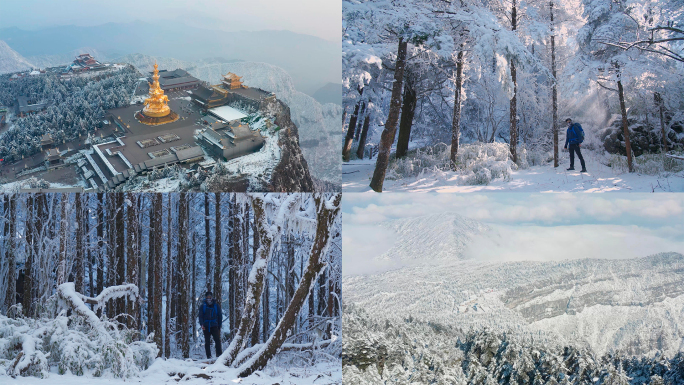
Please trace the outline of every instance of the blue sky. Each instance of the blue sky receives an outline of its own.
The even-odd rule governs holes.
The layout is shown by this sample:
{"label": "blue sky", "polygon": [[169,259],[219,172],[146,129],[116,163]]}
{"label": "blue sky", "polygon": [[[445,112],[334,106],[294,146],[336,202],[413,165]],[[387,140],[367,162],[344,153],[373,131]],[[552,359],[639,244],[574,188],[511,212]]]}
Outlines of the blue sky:
{"label": "blue sky", "polygon": [[629,258],[644,257],[658,252],[669,251],[684,253],[684,194],[518,194],[514,193],[466,194],[414,194],[410,193],[356,194],[345,193],[343,197],[343,265],[347,273],[362,273],[367,261],[390,249],[394,242],[393,234],[379,227],[378,223],[389,220],[448,212],[452,212],[490,225],[493,234],[476,238],[468,251],[468,257],[486,261],[535,260],[541,261],[581,258]]}
{"label": "blue sky", "polygon": [[341,38],[341,0],[296,0],[292,1],[270,0],[140,0],[95,1],[91,0],[1,0],[0,5],[0,27],[10,27],[14,26],[24,29],[34,29],[62,25],[92,26],[110,22],[130,22],[136,20],[150,21],[167,20],[179,20],[212,29],[241,30],[251,31],[258,30],[286,30],[320,37],[330,41],[339,42]]}

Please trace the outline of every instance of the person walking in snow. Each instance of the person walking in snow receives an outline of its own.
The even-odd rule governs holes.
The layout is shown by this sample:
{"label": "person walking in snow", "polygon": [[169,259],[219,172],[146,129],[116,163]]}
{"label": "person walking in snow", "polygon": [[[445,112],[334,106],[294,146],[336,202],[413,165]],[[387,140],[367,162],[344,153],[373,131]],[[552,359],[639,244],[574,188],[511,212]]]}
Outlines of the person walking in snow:
{"label": "person walking in snow", "polygon": [[203,331],[205,339],[205,350],[207,359],[211,359],[211,352],[210,347],[211,341],[211,337],[213,337],[216,347],[216,356],[219,357],[222,353],[222,348],[220,335],[222,324],[222,313],[220,304],[214,301],[211,291],[209,291],[205,294],[205,298],[199,309],[199,321]]}
{"label": "person walking in snow", "polygon": [[574,165],[574,157],[575,153],[576,153],[580,161],[582,168],[580,172],[587,172],[582,154],[580,148],[581,144],[584,139],[584,131],[579,123],[573,123],[572,119],[568,118],[566,121],[568,127],[566,135],[566,140],[564,148],[567,149],[569,148],[570,156],[570,167],[567,169],[568,171],[575,170]]}

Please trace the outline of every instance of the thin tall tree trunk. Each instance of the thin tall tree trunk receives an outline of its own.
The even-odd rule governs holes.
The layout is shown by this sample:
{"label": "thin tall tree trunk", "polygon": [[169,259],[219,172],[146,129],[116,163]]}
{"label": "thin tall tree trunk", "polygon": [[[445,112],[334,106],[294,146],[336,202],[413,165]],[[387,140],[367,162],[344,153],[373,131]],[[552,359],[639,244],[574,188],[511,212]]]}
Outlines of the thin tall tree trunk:
{"label": "thin tall tree trunk", "polygon": [[[154,204],[155,198],[153,193],[149,197],[150,210],[149,208],[148,213],[149,219],[148,238],[147,273],[147,307],[146,311],[147,315],[147,334],[154,332],[155,318],[154,294],[155,278],[155,238],[157,231],[155,220],[156,215],[154,212]],[[161,344],[158,344],[160,351],[161,353]]]}
{"label": "thin tall tree trunk", "polygon": [[[96,292],[97,294],[101,293],[104,287],[104,275],[105,253],[103,252],[104,242],[104,225],[105,221],[103,205],[104,206],[104,193],[98,193],[97,196],[97,246],[97,288]],[[102,308],[98,308],[98,317],[100,314]]]}
{"label": "thin tall tree trunk", "polygon": [[67,247],[68,235],[68,216],[67,212],[68,196],[66,193],[61,194],[60,211],[60,246],[59,257],[57,267],[56,285],[59,286],[67,281],[66,273],[67,255],[68,245]]}
{"label": "thin tall tree trunk", "polygon": [[196,336],[196,331],[197,323],[194,318],[197,313],[197,302],[196,283],[197,279],[196,274],[196,257],[197,255],[195,251],[197,246],[197,232],[193,231],[192,241],[192,245],[190,249],[192,254],[192,283],[191,288],[190,299],[192,306],[192,311],[188,316],[188,320],[192,325],[192,337]]}
{"label": "thin tall tree trunk", "polygon": [[211,259],[210,227],[209,210],[209,193],[205,192],[204,195],[205,232],[205,284],[206,290],[211,290],[211,269],[210,265]]}
{"label": "thin tall tree trunk", "polygon": [[357,122],[360,107],[362,102],[361,98],[363,94],[363,88],[359,89],[360,99],[355,106],[354,111],[350,119],[345,138],[345,141],[342,153],[343,153],[343,161],[347,163],[350,159],[350,154]]}
{"label": "thin tall tree trunk", "polygon": [[172,280],[172,272],[173,272],[171,248],[172,240],[172,194],[167,194],[168,197],[167,202],[167,237],[166,274],[166,287],[165,292],[166,304],[164,312],[165,316],[164,357],[169,358],[170,356],[170,338],[171,334],[170,311]]}
{"label": "thin tall tree trunk", "polygon": [[94,297],[94,263],[93,259],[92,250],[90,228],[90,195],[86,195],[84,207],[84,215],[85,219],[84,224],[85,258],[88,264],[88,281],[89,293],[90,297]]}
{"label": "thin tall tree trunk", "polygon": [[[124,208],[125,206],[124,193],[116,193],[116,211],[115,220],[117,224],[116,227],[116,271],[117,269],[115,285],[121,285],[125,282],[126,274],[125,247],[125,236],[124,231],[125,227],[124,216]],[[125,323],[127,317],[125,317],[126,311],[126,298],[119,298],[115,300],[116,308],[116,313],[120,322]]]}
{"label": "thin tall tree trunk", "polygon": [[623,133],[625,143],[626,153],[628,165],[629,172],[634,172],[631,149],[630,136],[628,125],[627,114],[625,103],[623,87],[620,79],[617,82],[622,119]]}
{"label": "thin tall tree trunk", "polygon": [[410,139],[411,130],[415,113],[415,109],[417,105],[417,95],[410,82],[408,81],[404,83],[403,105],[399,125],[399,130],[397,142],[396,157],[401,158],[407,155]]}
{"label": "thin tall tree trunk", "polygon": [[17,284],[16,271],[16,204],[17,194],[8,195],[5,195],[5,205],[8,211],[8,215],[6,218],[10,220],[6,223],[7,247],[5,257],[9,266],[7,276],[7,290],[5,296],[5,308],[8,314],[11,307],[15,305],[17,296],[16,289]]}
{"label": "thin tall tree trunk", "polygon": [[74,282],[76,291],[80,293],[85,293],[84,282],[84,244],[83,240],[84,236],[83,232],[84,228],[82,201],[81,193],[75,193],[75,210],[76,218],[75,222],[76,226],[76,254],[74,264]]}
{"label": "thin tall tree trunk", "polygon": [[389,115],[382,133],[376,165],[370,187],[377,192],[382,192],[386,171],[388,166],[391,149],[394,142],[402,101],[401,96],[408,43],[400,38],[398,44],[397,58],[395,68],[394,80],[390,105]]}
{"label": "thin tall tree trunk", "polygon": [[188,312],[189,285],[188,278],[190,271],[188,253],[188,206],[186,193],[180,193],[178,221],[179,239],[178,259],[180,275],[179,290],[180,297],[179,302],[180,306],[179,311],[178,323],[179,327],[179,345],[183,358],[188,358],[189,354],[188,321],[189,321]]}
{"label": "thin tall tree trunk", "polygon": [[460,50],[457,56],[455,88],[453,113],[452,120],[452,136],[450,158],[450,165],[452,170],[456,170],[457,155],[459,146],[460,130],[461,108],[462,79],[463,65],[464,51]]}
{"label": "thin tall tree trunk", "polygon": [[222,238],[221,227],[222,223],[221,216],[221,193],[217,192],[215,194],[215,243],[214,266],[214,270],[213,295],[218,304],[222,304],[222,263]]}
{"label": "thin tall tree trunk", "polygon": [[551,60],[553,81],[552,94],[552,113],[554,156],[554,167],[559,167],[559,154],[558,131],[558,122],[557,91],[557,75],[556,70],[555,47],[555,30],[553,9],[554,3],[550,0],[550,17],[552,33],[551,38]]}
{"label": "thin tall tree trunk", "polygon": [[[511,156],[514,163],[517,163],[517,145],[518,139],[517,116],[517,74],[514,59],[511,59],[510,64],[511,79],[513,84],[513,95],[510,101],[510,144],[509,144]],[[511,17],[512,31],[516,31],[517,27],[517,0],[512,0],[512,6]]]}
{"label": "thin tall tree trunk", "polygon": [[[127,276],[126,282],[138,285],[139,278],[138,254],[138,223],[137,200],[138,194],[129,192],[127,195],[128,202],[127,217]],[[127,322],[128,327],[134,330],[138,328],[136,315],[138,311],[136,301],[128,299],[126,312],[129,316]]]}
{"label": "thin tall tree trunk", "polygon": [[357,152],[357,156],[360,160],[364,158],[364,154],[367,135],[369,127],[370,119],[370,112],[365,116],[358,144]]}
{"label": "thin tall tree trunk", "polygon": [[[354,140],[358,141],[359,139],[360,134],[362,126],[362,121],[357,119],[357,124],[356,126]],[[364,116],[366,109],[367,105],[365,101],[362,104],[361,110],[359,116]]]}
{"label": "thin tall tree trunk", "polygon": [[35,256],[35,249],[34,244],[35,240],[36,224],[34,220],[36,200],[34,194],[29,194],[27,201],[27,209],[28,213],[25,223],[26,233],[27,255],[24,270],[24,278],[22,298],[22,304],[24,316],[29,316],[32,314],[33,296],[33,267]]}
{"label": "thin tall tree trunk", "polygon": [[159,348],[158,357],[161,357],[163,350],[162,317],[163,273],[163,254],[161,245],[162,239],[161,235],[163,231],[162,222],[163,215],[162,200],[162,193],[154,193],[153,209],[151,214],[154,218],[154,231],[156,234],[154,238],[154,268],[153,272],[154,280],[153,310],[154,317],[153,328],[155,332],[154,341]]}
{"label": "thin tall tree trunk", "polygon": [[664,114],[664,102],[659,92],[655,92],[654,95],[654,99],[659,109],[660,124],[663,148],[663,149],[666,154],[669,150],[668,147],[666,129],[665,131]]}
{"label": "thin tall tree trunk", "polygon": [[[115,268],[117,261],[115,233],[117,224],[115,218],[116,205],[115,194],[111,193],[107,195],[107,256],[108,260],[107,261],[106,277],[107,287],[116,285],[116,270]],[[106,305],[106,313],[109,318],[113,318],[116,310],[115,307],[115,301],[108,301]]]}
{"label": "thin tall tree trunk", "polygon": [[317,225],[315,239],[310,254],[307,269],[302,275],[299,285],[282,318],[273,334],[263,348],[250,359],[240,373],[239,377],[247,377],[256,371],[264,368],[268,362],[277,352],[291,331],[299,313],[309,294],[317,276],[325,265],[322,259],[329,246],[332,225],[337,219],[340,210],[341,194],[337,194],[330,206],[323,195],[314,195],[317,209]]}

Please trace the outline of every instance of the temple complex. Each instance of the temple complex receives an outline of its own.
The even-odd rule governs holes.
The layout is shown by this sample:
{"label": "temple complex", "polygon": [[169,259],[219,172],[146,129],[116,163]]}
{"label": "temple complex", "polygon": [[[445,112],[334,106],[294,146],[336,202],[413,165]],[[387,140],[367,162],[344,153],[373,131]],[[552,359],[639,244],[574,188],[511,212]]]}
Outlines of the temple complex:
{"label": "temple complex", "polygon": [[149,96],[144,102],[145,106],[142,111],[137,112],[135,116],[137,120],[146,125],[159,125],[174,122],[179,119],[179,115],[171,110],[168,104],[169,99],[164,93],[159,82],[159,75],[158,66],[155,62],[153,76],[152,75],[153,81],[150,85]]}

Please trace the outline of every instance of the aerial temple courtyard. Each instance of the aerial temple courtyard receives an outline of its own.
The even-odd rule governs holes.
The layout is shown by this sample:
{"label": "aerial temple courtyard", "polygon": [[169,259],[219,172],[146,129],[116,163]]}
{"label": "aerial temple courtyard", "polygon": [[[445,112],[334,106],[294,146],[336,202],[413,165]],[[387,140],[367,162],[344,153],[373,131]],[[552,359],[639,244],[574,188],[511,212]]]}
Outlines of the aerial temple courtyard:
{"label": "aerial temple courtyard", "polygon": [[45,170],[35,175],[50,182],[65,185],[82,186],[85,191],[109,191],[137,175],[144,175],[158,169],[176,165],[189,172],[212,169],[216,162],[225,162],[261,151],[266,139],[259,128],[250,124],[263,105],[274,100],[275,94],[259,89],[245,86],[238,75],[230,73],[224,76],[221,83],[216,85],[206,85],[183,70],[159,71],[156,63],[149,78],[139,82],[130,105],[123,107],[107,110],[104,119],[104,126],[87,138],[76,142],[56,143],[47,134],[41,141],[43,152],[24,162],[24,167],[13,171],[19,177],[34,170]]}

